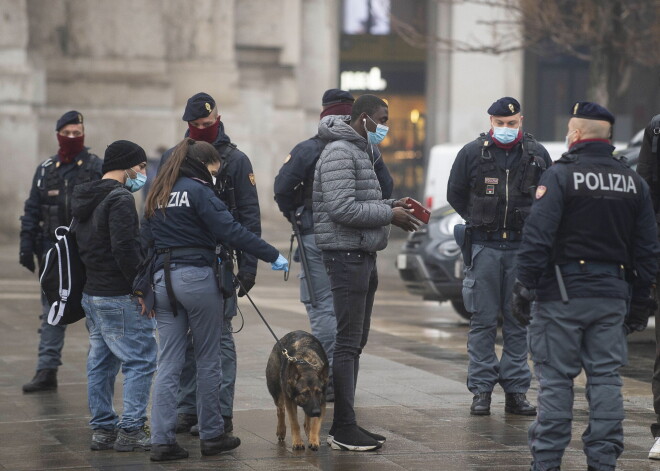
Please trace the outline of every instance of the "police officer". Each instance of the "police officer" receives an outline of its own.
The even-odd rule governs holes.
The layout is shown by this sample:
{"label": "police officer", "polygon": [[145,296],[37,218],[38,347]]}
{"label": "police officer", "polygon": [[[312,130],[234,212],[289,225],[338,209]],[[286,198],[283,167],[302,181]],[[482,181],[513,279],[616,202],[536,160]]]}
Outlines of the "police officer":
{"label": "police officer", "polygon": [[[512,318],[510,308],[510,295],[514,279],[514,256],[520,242],[524,222],[532,202],[533,192],[541,172],[552,163],[547,152],[530,134],[523,133],[520,102],[510,97],[503,97],[492,104],[489,109],[491,129],[463,147],[459,152],[452,167],[448,184],[448,201],[466,221],[471,239],[463,242],[466,268],[463,284],[463,298],[466,309],[472,314],[468,339],[469,360],[467,386],[474,395],[470,411],[471,415],[489,415],[493,388],[498,382],[505,391],[505,411],[512,414],[535,415],[535,408],[526,400],[526,393],[530,385],[531,375],[527,362],[526,331]],[[499,315],[503,316],[503,352],[499,362],[495,352],[495,342]]]}
{"label": "police officer", "polygon": [[[625,333],[645,328],[654,306],[649,292],[657,271],[658,246],[656,224],[648,187],[640,176],[612,156],[611,133],[614,117],[607,109],[595,103],[577,102],[571,109],[567,138],[569,149],[542,177],[535,194],[536,200],[527,221],[517,259],[517,278],[512,299],[514,316],[524,325],[529,324],[529,348],[539,383],[539,415],[529,429],[529,444],[533,458],[532,471],[559,471],[564,450],[570,441],[573,400],[573,379],[584,369],[587,379],[586,395],[589,405],[589,426],[582,436],[589,471],[613,471],[623,448],[623,404],[618,369],[626,363],[627,349]],[[530,316],[530,302],[533,298],[533,289],[537,296]]]}
{"label": "police officer", "polygon": [[[247,229],[257,236],[261,236],[260,211],[254,173],[249,158],[233,144],[224,131],[224,126],[213,98],[205,93],[198,93],[189,98],[182,119],[188,123],[189,128],[186,135],[193,139],[211,143],[221,156],[221,169],[215,180],[215,185],[220,197],[236,220]],[[223,370],[222,385],[220,390],[222,414],[228,431],[233,430],[233,406],[237,359],[231,320],[237,313],[236,294],[232,293],[225,301],[225,320],[221,348]],[[186,367],[181,378],[181,387],[178,404],[179,414],[177,432],[189,431],[197,422],[195,400],[195,368],[192,343],[189,343],[186,358]],[[242,296],[255,285],[257,266],[257,257],[236,249],[235,253],[238,263],[237,277],[241,287],[238,292],[238,297]],[[228,290],[234,291],[232,284],[233,264],[228,260],[223,265]],[[171,154],[171,148],[161,157],[161,168]],[[195,428],[191,431],[196,435],[199,431]]]}
{"label": "police officer", "polygon": [[186,138],[173,151],[170,158],[162,168],[147,198],[146,209],[147,227],[157,256],[153,280],[160,352],[153,396],[152,421],[153,426],[151,459],[155,461],[173,460],[188,457],[188,452],[176,443],[176,394],[186,354],[188,329],[192,335],[197,376],[197,415],[199,419],[200,448],[203,455],[214,455],[240,446],[240,439],[229,434],[221,415],[220,381],[223,373],[220,350],[223,327],[223,292],[222,273],[218,271],[216,249],[218,244],[228,244],[273,264],[273,269],[288,270],[288,262],[276,249],[240,225],[232,216],[213,188],[212,176],[221,171],[220,156],[211,144]]}
{"label": "police officer", "polygon": [[[297,144],[286,158],[284,163],[275,179],[274,189],[276,201],[281,212],[291,224],[295,224],[300,234],[309,272],[301,265],[300,282],[300,298],[308,313],[312,333],[322,344],[327,354],[331,373],[336,331],[336,321],[329,279],[324,266],[321,253],[315,242],[312,212],[312,190],[315,166],[327,142],[318,135]],[[323,94],[321,118],[331,115],[344,115],[349,122],[354,98],[350,93],[337,89],[329,89]],[[390,199],[393,188],[393,180],[376,147],[373,148],[376,154],[374,161],[374,168],[380,184],[383,198]],[[330,402],[334,401],[334,392],[331,376],[326,398]],[[312,302],[309,290],[310,284],[314,293],[315,303]]]}
{"label": "police officer", "polygon": [[[56,124],[56,135],[59,145],[58,153],[40,164],[35,173],[29,197],[25,202],[24,213],[21,219],[20,246],[19,263],[30,271],[35,272],[35,255],[39,261],[54,244],[55,240],[54,232],[57,227],[70,224],[71,218],[71,199],[74,187],[79,184],[101,179],[102,160],[90,153],[84,145],[84,127],[82,114],[73,110],[61,115]],[[50,308],[45,298],[42,294],[42,310],[37,369],[35,376],[31,381],[23,385],[23,392],[27,393],[57,389],[57,371],[61,361],[61,354],[64,342],[66,325],[50,325],[47,321],[47,315]]]}
{"label": "police officer", "polygon": [[[660,114],[652,118],[645,130],[638,162],[637,171],[649,186],[657,222],[660,221],[660,151]],[[654,443],[648,455],[649,459],[660,460],[660,322],[656,322],[655,330],[656,342],[656,353],[652,383],[654,410],[656,417],[656,422],[651,425],[651,431],[654,438]],[[660,281],[660,276],[656,280],[656,287]],[[656,319],[660,319],[660,316],[656,310]],[[657,290],[655,294],[657,302]]]}

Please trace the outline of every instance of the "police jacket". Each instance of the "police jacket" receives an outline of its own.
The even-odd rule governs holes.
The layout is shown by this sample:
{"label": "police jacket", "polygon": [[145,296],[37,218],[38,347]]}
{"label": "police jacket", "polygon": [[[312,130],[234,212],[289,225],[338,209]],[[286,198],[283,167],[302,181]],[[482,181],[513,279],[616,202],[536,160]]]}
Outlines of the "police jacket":
{"label": "police jacket", "polygon": [[633,297],[647,298],[656,273],[658,249],[656,226],[648,186],[636,172],[612,157],[613,147],[605,141],[583,141],[576,144],[542,176],[531,213],[525,224],[524,235],[517,257],[517,276],[526,287],[536,288],[539,301],[560,299],[554,265],[560,267],[569,297],[598,297],[628,299],[631,294],[625,277],[633,282]]}
{"label": "police jacket", "polygon": [[[212,144],[221,156],[222,165],[216,181],[216,187],[220,197],[236,220],[244,227],[257,236],[261,236],[260,208],[253,169],[249,158],[233,144],[224,131],[224,124],[220,121],[218,135]],[[257,258],[249,254],[238,250],[237,255],[239,270],[256,274],[257,268]],[[170,149],[163,154],[160,164],[160,168],[171,154],[174,149]],[[240,249],[231,245],[230,249]]]}
{"label": "police jacket", "polygon": [[491,135],[483,134],[479,138],[469,143],[460,150],[452,166],[448,184],[448,202],[468,223],[472,230],[472,240],[476,243],[501,247],[502,243],[517,246],[519,243],[524,222],[530,210],[533,194],[541,174],[552,162],[545,148],[533,139],[530,134],[524,134],[520,142],[508,151],[496,146]]}
{"label": "police jacket", "polygon": [[[148,227],[155,251],[160,253],[164,249],[185,248],[194,248],[200,253],[198,257],[191,257],[188,251],[179,257],[176,250],[172,251],[171,261],[199,265],[205,260],[212,262],[205,254],[214,254],[216,245],[230,246],[270,263],[275,262],[279,255],[278,250],[244,227],[233,218],[226,205],[218,196],[210,181],[181,175],[174,185],[165,209],[157,209],[154,215],[148,219]],[[156,264],[156,270],[163,265],[163,257],[161,256]]]}
{"label": "police jacket", "polygon": [[386,247],[393,213],[392,208],[393,200],[383,199],[370,156],[367,152],[368,142],[338,116],[326,116],[319,124],[319,135],[329,141],[316,165],[313,189],[313,210],[315,241],[320,250],[359,250],[367,252],[375,252]]}
{"label": "police jacket", "polygon": [[132,284],[141,261],[139,233],[139,220],[133,195],[118,181],[111,179],[104,179],[79,185],[74,189],[72,214],[79,220],[75,233],[81,259],[85,266],[86,276],[84,292],[93,296],[120,296],[132,293]]}
{"label": "police jacket", "polygon": [[[287,219],[292,223],[291,216],[292,211],[297,211],[300,226],[300,230],[303,235],[313,233],[313,223],[311,215],[312,205],[312,190],[316,163],[327,143],[317,135],[296,145],[289,154],[275,179],[274,188],[275,200],[280,210]],[[393,189],[393,180],[383,160],[377,147],[373,147],[374,157],[374,170],[380,184],[383,198],[390,199]],[[344,120],[349,121],[351,117],[345,116]]]}
{"label": "police jacket", "polygon": [[102,160],[85,148],[74,159],[71,163],[62,164],[56,154],[39,165],[34,175],[29,196],[24,205],[24,213],[21,218],[20,247],[21,252],[34,253],[41,257],[42,241],[54,242],[54,230],[60,226],[68,226],[71,221],[72,195],[74,187],[79,184],[101,179],[102,173]]}

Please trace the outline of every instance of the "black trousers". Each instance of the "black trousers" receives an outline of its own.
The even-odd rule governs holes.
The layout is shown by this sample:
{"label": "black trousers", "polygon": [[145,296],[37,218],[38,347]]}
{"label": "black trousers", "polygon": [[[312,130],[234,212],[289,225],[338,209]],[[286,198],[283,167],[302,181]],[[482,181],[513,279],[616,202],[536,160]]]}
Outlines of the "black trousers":
{"label": "black trousers", "polygon": [[[650,426],[654,438],[660,437],[660,309],[655,312],[655,327],[656,349],[654,368],[652,380],[653,404],[656,417],[656,422]],[[657,283],[660,283],[660,276],[657,277],[656,286],[660,286]],[[658,290],[656,287],[655,299],[658,300]]]}

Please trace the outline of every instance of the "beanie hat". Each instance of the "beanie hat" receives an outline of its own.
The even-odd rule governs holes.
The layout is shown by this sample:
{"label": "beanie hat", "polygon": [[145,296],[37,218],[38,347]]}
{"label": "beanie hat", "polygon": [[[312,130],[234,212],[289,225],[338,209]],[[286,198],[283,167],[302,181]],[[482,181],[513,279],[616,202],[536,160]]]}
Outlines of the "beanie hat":
{"label": "beanie hat", "polygon": [[146,154],[143,148],[133,142],[125,140],[120,140],[114,142],[107,147],[105,153],[102,168],[102,173],[104,174],[110,171],[117,170],[125,170],[148,160]]}

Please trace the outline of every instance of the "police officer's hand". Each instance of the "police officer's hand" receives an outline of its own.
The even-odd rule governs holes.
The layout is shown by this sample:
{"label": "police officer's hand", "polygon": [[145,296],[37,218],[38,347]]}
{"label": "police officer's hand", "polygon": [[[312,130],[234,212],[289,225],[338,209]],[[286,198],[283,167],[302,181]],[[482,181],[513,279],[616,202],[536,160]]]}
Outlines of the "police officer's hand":
{"label": "police officer's hand", "polygon": [[531,318],[531,303],[535,297],[534,293],[527,288],[518,280],[516,280],[513,287],[512,300],[512,305],[511,307],[513,315],[519,323],[523,326],[529,325]]}
{"label": "police officer's hand", "polygon": [[279,254],[278,259],[274,262],[271,264],[272,270],[281,271],[289,271],[289,264],[287,259],[281,254]]}
{"label": "police officer's hand", "polygon": [[20,264],[29,270],[34,273],[36,268],[35,265],[34,256],[33,252],[29,251],[21,251],[19,255],[19,260]]}
{"label": "police officer's hand", "polygon": [[643,331],[647,326],[649,317],[654,313],[658,306],[654,298],[651,297],[647,298],[634,298],[631,302],[628,314],[624,321],[624,327],[627,334],[636,331]]}
{"label": "police officer's hand", "polygon": [[404,230],[409,232],[413,232],[417,230],[419,226],[420,222],[412,214],[412,210],[401,208],[403,207],[395,207],[392,209],[393,215],[391,222],[394,225]]}
{"label": "police officer's hand", "polygon": [[256,275],[252,273],[239,270],[236,276],[240,283],[240,288],[238,292],[238,297],[243,297],[254,286],[256,279]]}

